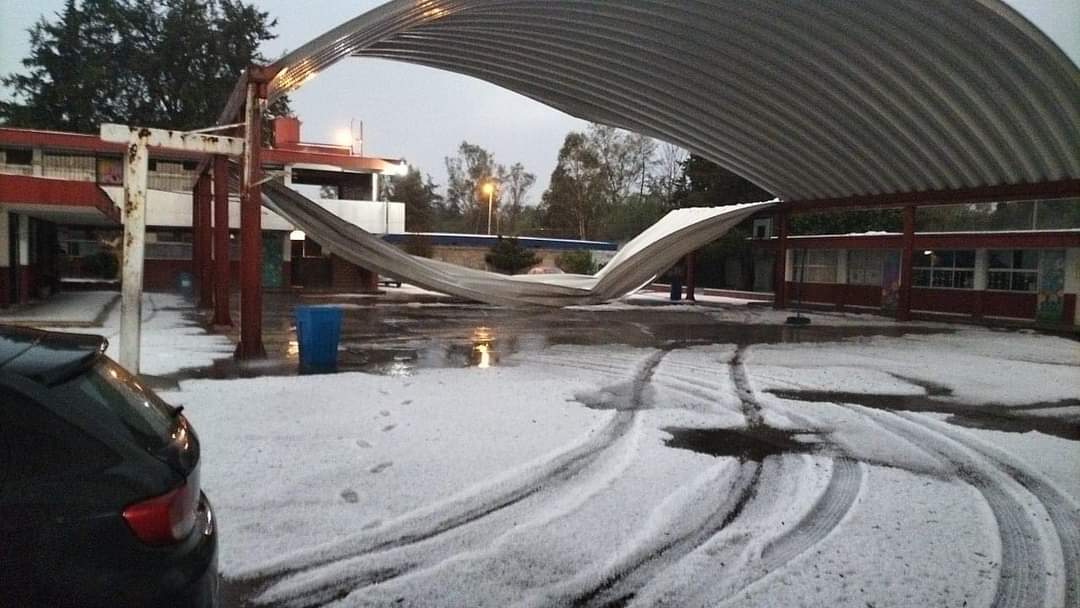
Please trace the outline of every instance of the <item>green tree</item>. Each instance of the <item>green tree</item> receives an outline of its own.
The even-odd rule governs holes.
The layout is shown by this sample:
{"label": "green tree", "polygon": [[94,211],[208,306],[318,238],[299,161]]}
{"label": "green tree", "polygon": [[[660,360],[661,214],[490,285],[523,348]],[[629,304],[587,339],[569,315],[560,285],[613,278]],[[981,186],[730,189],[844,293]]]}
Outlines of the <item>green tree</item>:
{"label": "green tree", "polygon": [[502,234],[518,234],[521,227],[519,224],[526,206],[526,194],[535,182],[535,175],[526,171],[522,163],[515,163],[507,170],[501,170],[497,181],[502,185],[503,197],[506,203],[499,209],[500,219],[499,224],[500,228],[498,232]]}
{"label": "green tree", "polygon": [[394,177],[389,180],[386,192],[387,200],[404,203],[406,210],[406,230],[410,232],[424,232],[432,230],[434,215],[442,200],[430,175],[424,178],[418,169],[411,167],[406,175]]}
{"label": "green tree", "polygon": [[607,205],[606,190],[609,186],[606,180],[600,156],[585,133],[572,132],[567,135],[559,152],[557,164],[552,173],[549,186],[542,197],[541,206],[545,219],[545,226],[554,236],[566,236],[586,239],[592,236]]}
{"label": "green tree", "polygon": [[[0,122],[11,126],[97,133],[101,123],[110,122],[179,129],[201,128],[215,123],[238,77],[248,65],[267,62],[258,49],[261,43],[273,39],[272,28],[277,24],[268,14],[237,0],[69,0],[53,22],[43,18],[29,30],[31,53],[22,61],[25,72],[6,75],[1,81],[13,90],[13,100],[0,103]],[[283,98],[274,103],[270,113],[277,115],[288,113],[288,101]]]}
{"label": "green tree", "polygon": [[556,257],[556,266],[560,269],[567,273],[591,275],[596,272],[596,264],[591,251],[587,250],[576,250],[565,252]]}
{"label": "green tree", "polygon": [[718,206],[769,200],[775,196],[744,178],[698,155],[690,155],[682,164],[683,179],[673,194],[672,199],[675,207],[695,207]]}
{"label": "green tree", "polygon": [[[456,230],[466,230],[476,233],[486,232],[486,225],[488,198],[482,191],[483,184],[494,181],[501,168],[495,162],[493,155],[480,146],[463,141],[459,147],[456,156],[445,158],[448,177],[447,192],[439,211],[440,223],[445,229]],[[492,198],[492,206],[498,208],[498,198],[503,193],[497,188]]]}
{"label": "green tree", "polygon": [[540,263],[541,259],[532,251],[520,245],[516,238],[499,236],[490,250],[485,256],[485,260],[492,268],[507,274],[516,274]]}

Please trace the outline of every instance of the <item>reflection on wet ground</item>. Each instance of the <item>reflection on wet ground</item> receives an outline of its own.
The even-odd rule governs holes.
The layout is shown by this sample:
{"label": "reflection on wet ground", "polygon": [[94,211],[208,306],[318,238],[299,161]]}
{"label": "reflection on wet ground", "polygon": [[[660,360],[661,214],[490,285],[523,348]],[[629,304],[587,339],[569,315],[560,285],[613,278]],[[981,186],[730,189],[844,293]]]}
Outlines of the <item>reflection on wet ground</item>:
{"label": "reflection on wet ground", "polygon": [[338,305],[344,309],[338,371],[359,371],[387,375],[409,375],[418,369],[475,367],[481,369],[505,365],[510,355],[537,352],[553,345],[593,345],[616,344],[640,347],[669,348],[720,343],[741,344],[830,341],[875,335],[894,336],[915,333],[938,333],[948,330],[897,326],[857,327],[754,325],[716,321],[703,306],[701,311],[667,310],[663,308],[586,310],[514,309],[445,300],[419,302],[371,297],[266,293],[264,311],[264,345],[271,359],[253,366],[240,366],[226,359],[207,369],[187,370],[173,376],[174,380],[192,378],[221,378],[297,374],[299,352],[292,311],[297,304]]}
{"label": "reflection on wet ground", "polygon": [[745,428],[697,428],[669,427],[662,429],[673,436],[664,442],[668,447],[688,450],[713,456],[726,456],[738,458],[740,462],[752,461],[761,462],[768,456],[789,453],[802,453],[814,450],[815,444],[798,439],[813,434],[809,431],[787,431],[764,426],[753,426]]}
{"label": "reflection on wet ground", "polygon": [[[945,333],[948,329],[904,326],[811,326],[755,325],[717,321],[706,308],[692,311],[651,307],[647,309],[511,309],[414,294],[400,298],[278,293],[266,295],[264,318],[264,343],[270,359],[254,364],[236,364],[231,358],[219,360],[212,367],[184,370],[170,376],[146,379],[154,388],[171,388],[182,379],[247,377],[298,374],[298,348],[292,311],[297,304],[335,304],[344,308],[338,371],[356,371],[393,376],[407,376],[419,369],[473,367],[479,370],[509,364],[509,355],[527,355],[554,345],[594,345],[615,344],[666,349],[712,344],[738,345],[833,341],[874,336],[898,336],[920,333]],[[773,391],[779,397],[806,402],[843,402],[877,409],[945,413],[949,423],[975,428],[1017,432],[1037,431],[1072,440],[1080,439],[1080,414],[1047,416],[1055,409],[1080,406],[1080,399],[1015,406],[992,404],[962,404],[949,399],[952,390],[939,384],[898,376],[902,380],[925,389],[926,394],[905,396],[817,391]],[[729,430],[698,431],[688,429],[670,445],[699,450],[741,450],[751,456],[768,452],[765,446],[788,446],[788,441],[769,428],[742,435]],[[746,442],[765,441],[765,445],[751,449]]]}
{"label": "reflection on wet ground", "polygon": [[769,392],[783,399],[815,403],[837,403],[854,404],[879,410],[939,413],[950,415],[945,421],[958,426],[1017,433],[1036,431],[1070,440],[1080,440],[1080,413],[1069,416],[1049,416],[1055,409],[1080,407],[1080,399],[1066,399],[1054,402],[1042,402],[1020,405],[982,404],[975,405],[946,400],[938,397],[951,395],[951,390],[939,386],[935,393],[928,390],[926,395],[895,395],[803,390],[775,390]]}

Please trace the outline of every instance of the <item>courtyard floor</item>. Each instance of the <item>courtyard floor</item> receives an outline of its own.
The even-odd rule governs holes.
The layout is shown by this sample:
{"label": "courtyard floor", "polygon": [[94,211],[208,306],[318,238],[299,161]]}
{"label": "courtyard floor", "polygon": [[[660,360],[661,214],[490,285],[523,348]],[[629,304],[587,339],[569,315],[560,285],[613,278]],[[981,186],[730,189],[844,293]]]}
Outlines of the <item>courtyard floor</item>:
{"label": "courtyard floor", "polygon": [[[568,310],[514,310],[435,299],[272,295],[266,305],[268,364],[250,369],[212,360],[228,353],[228,340],[201,331],[183,300],[158,295],[144,348],[147,372],[159,377],[165,399],[184,407],[203,443],[202,482],[217,511],[228,606],[1078,606],[1080,594],[1080,342],[1037,333],[921,323],[903,324],[868,315],[813,314],[809,328],[784,327],[785,314],[735,301],[713,306],[662,306],[654,297]],[[291,307],[303,303],[343,305],[342,373],[297,376]]]}

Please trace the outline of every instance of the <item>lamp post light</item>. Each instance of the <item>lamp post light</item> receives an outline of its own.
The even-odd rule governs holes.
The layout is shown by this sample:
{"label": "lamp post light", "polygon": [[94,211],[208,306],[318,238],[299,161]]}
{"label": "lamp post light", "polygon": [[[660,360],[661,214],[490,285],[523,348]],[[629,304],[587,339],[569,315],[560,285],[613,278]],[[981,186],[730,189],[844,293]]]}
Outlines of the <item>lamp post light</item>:
{"label": "lamp post light", "polygon": [[493,194],[495,190],[494,182],[488,181],[482,187],[482,192],[488,196],[488,207],[487,230],[487,234],[491,236],[492,207],[493,205]]}

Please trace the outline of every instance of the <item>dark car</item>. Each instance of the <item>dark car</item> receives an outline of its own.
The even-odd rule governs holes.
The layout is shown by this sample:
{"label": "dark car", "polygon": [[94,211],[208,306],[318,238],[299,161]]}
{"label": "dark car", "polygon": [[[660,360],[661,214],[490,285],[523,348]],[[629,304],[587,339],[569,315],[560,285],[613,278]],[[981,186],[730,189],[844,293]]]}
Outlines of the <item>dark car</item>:
{"label": "dark car", "polygon": [[108,342],[104,338],[0,326],[0,606],[161,607],[216,606],[218,587],[216,527],[211,508],[199,485],[199,441],[185,417],[104,354]]}

